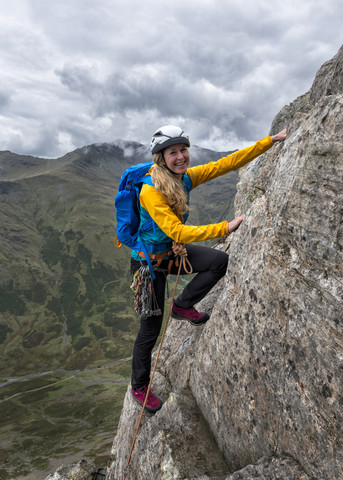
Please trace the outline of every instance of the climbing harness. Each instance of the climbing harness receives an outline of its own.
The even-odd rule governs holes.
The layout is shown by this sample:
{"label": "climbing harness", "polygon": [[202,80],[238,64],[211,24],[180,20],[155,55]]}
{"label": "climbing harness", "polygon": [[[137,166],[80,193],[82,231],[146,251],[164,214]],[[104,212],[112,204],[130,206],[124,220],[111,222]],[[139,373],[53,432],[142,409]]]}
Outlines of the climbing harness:
{"label": "climbing harness", "polygon": [[[188,275],[193,272],[192,266],[187,257],[187,252],[186,247],[182,244],[177,243],[173,241],[173,251],[176,258],[175,261],[176,266],[178,266],[178,271],[175,283],[171,300],[166,318],[165,324],[163,330],[162,335],[155,362],[148,387],[146,393],[145,399],[138,422],[136,430],[131,447],[126,465],[126,468],[128,468],[139,430],[143,415],[150,391],[157,365],[163,342],[167,328],[170,315],[181,270],[182,266]],[[125,474],[122,479],[125,480]]]}
{"label": "climbing harness", "polygon": [[[154,266],[154,270],[156,270],[156,267],[159,267],[162,261],[166,256],[170,256],[173,252],[174,251],[167,251],[165,252],[155,253],[151,252],[147,252],[148,254],[148,256],[151,261],[155,261],[156,263]],[[137,253],[141,258],[146,258],[146,253],[143,251],[137,252]]]}
{"label": "climbing harness", "polygon": [[[145,265],[141,260],[141,266],[134,274],[130,288],[134,291],[134,311],[139,315],[141,320],[144,320],[149,317],[161,315],[161,310],[157,302],[154,287],[152,275],[148,265]],[[163,257],[174,253],[175,257],[175,264],[178,268],[180,262],[181,266],[187,274],[192,273],[192,267],[187,257],[187,251],[184,245],[174,242],[173,244],[172,251],[162,254],[154,266],[154,271],[162,271],[166,276],[169,271],[174,260],[170,260],[168,267],[168,270],[160,269],[159,266]],[[155,254],[151,255],[149,254],[150,259],[155,259]]]}

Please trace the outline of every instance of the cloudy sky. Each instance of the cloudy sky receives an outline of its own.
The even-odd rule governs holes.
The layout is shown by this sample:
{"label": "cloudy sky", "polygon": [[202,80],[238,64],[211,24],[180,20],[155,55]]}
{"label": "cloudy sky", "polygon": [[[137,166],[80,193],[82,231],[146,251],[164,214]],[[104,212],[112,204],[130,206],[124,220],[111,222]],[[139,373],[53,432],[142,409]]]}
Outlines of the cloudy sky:
{"label": "cloudy sky", "polygon": [[0,149],[39,156],[58,157],[76,148],[92,143],[113,142],[120,138],[148,144],[155,129],[165,124],[179,124],[189,133],[193,144],[221,151],[241,147],[266,135],[274,117],[281,108],[309,89],[320,66],[335,55],[343,42],[343,0],[169,0],[133,0],[0,0]]}

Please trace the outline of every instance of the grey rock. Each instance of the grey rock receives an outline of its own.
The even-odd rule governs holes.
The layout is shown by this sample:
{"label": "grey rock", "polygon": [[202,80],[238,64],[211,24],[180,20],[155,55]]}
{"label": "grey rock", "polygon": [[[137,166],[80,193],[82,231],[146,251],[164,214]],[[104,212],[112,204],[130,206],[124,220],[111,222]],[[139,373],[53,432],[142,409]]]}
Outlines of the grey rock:
{"label": "grey rock", "polygon": [[230,254],[227,275],[199,306],[213,312],[205,326],[195,328],[180,321],[170,320],[153,387],[165,402],[161,410],[152,416],[145,413],[129,468],[125,468],[140,410],[127,393],[114,447],[112,464],[109,470],[109,480],[121,479],[126,471],[126,479],[232,480],[245,479],[331,480],[343,478],[342,432],[343,420],[342,381],[343,359],[342,317],[343,307],[343,101],[342,80],[343,48],[319,71],[310,91],[282,110],[273,123],[272,130],[286,125],[290,135],[285,143],[276,145],[261,158],[241,170],[235,205],[236,213],[246,213],[245,222],[220,246]]}
{"label": "grey rock", "polygon": [[[53,474],[48,475],[44,480],[98,480],[97,475],[98,469],[95,465],[90,463],[87,459],[83,459],[76,464],[67,466],[63,465],[57,469],[57,471]],[[104,477],[99,475],[99,480]]]}
{"label": "grey rock", "polygon": [[312,104],[315,104],[325,96],[329,96],[339,94],[341,94],[343,90],[343,66],[342,62],[343,50],[343,45],[336,55],[322,66],[317,75],[311,89],[310,98]]}
{"label": "grey rock", "polygon": [[222,477],[208,477],[207,475],[191,479],[192,480],[254,480],[258,479],[269,480],[310,480],[310,477],[304,473],[297,463],[289,457],[277,457],[271,458],[267,457],[263,457],[255,464],[246,466],[246,467],[228,476]]}
{"label": "grey rock", "polygon": [[[133,438],[141,408],[132,398],[130,394],[126,397],[125,406],[126,410],[122,417],[112,452],[116,460],[113,464],[107,479],[112,480],[119,478],[125,473],[127,479],[132,479],[142,480],[148,478],[190,478],[195,475],[204,473],[223,474],[227,473],[227,466],[222,454],[219,450],[207,425],[190,392],[185,389],[177,392],[170,392],[161,410],[152,416],[148,413],[144,414],[139,436],[131,460],[130,467],[126,468],[127,455]],[[169,387],[158,383],[158,377],[153,391],[160,395]],[[141,465],[137,470],[136,465]],[[149,442],[145,441],[149,438]]]}
{"label": "grey rock", "polygon": [[310,480],[309,476],[305,474],[296,462],[288,457],[269,458],[263,457],[256,464],[248,466],[228,476],[225,480],[256,480],[256,478],[266,480]]}

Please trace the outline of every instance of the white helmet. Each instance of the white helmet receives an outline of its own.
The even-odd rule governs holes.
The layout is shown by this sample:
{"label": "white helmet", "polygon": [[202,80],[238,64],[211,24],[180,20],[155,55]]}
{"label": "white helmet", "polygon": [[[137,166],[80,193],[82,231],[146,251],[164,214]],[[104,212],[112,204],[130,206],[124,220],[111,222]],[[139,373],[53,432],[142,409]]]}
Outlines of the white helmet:
{"label": "white helmet", "polygon": [[150,146],[152,154],[154,154],[172,145],[179,144],[185,144],[189,147],[190,145],[189,136],[179,127],[171,125],[167,125],[159,128],[154,134],[152,138]]}

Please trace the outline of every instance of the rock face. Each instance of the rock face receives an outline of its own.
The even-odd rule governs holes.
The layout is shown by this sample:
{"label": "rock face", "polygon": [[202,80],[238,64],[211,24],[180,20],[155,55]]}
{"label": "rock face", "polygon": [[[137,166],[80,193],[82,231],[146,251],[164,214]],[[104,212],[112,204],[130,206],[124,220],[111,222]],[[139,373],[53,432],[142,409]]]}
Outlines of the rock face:
{"label": "rock face", "polygon": [[53,474],[48,475],[44,480],[105,480],[105,470],[97,468],[94,464],[90,463],[87,459],[82,459],[79,463],[69,466],[65,466],[63,465]]}
{"label": "rock face", "polygon": [[343,479],[342,431],[343,396],[342,379],[343,362],[342,335],[343,300],[343,87],[342,82],[343,52],[342,47],[337,55],[320,69],[310,91],[282,110],[272,124],[273,133],[282,126],[288,126],[287,142],[275,146],[266,154],[241,171],[236,200],[236,214],[246,213],[244,224],[220,247],[227,250],[230,258],[227,275],[200,305],[212,310],[211,318],[204,327],[195,328],[176,320],[170,320],[153,386],[164,402],[162,409],[153,416],[145,413],[129,468],[125,467],[140,412],[139,407],[127,393],[113,452],[113,461],[107,476],[108,480],[168,479],[190,480],[307,479]]}

